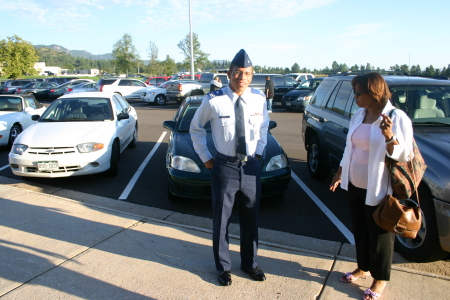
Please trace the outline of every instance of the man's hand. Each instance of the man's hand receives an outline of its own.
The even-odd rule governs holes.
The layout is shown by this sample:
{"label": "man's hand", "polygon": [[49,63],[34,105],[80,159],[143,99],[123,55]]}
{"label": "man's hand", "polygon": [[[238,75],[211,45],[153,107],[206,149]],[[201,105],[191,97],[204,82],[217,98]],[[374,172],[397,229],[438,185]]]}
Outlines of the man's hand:
{"label": "man's hand", "polygon": [[211,159],[205,162],[204,163],[205,167],[208,169],[212,169],[214,164],[214,158],[211,158]]}

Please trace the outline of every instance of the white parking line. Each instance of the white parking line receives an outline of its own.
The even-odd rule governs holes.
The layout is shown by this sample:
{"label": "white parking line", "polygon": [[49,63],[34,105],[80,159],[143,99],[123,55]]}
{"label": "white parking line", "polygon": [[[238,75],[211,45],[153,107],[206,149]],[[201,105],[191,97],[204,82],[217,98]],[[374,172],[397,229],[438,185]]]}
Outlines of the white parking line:
{"label": "white parking line", "polygon": [[1,171],[9,167],[9,165],[6,165],[2,167],[1,166],[0,171]]}
{"label": "white parking line", "polygon": [[167,133],[165,130],[151,151],[146,158],[142,163],[136,172],[123,192],[119,198],[119,200],[126,200],[129,194],[133,188],[144,169],[158,148]]}
{"label": "white parking line", "polygon": [[295,173],[291,171],[291,176],[295,181],[308,195],[330,220],[341,232],[353,246],[355,244],[354,239],[354,237],[351,231],[347,229],[345,225],[332,213],[314,193],[307,187]]}

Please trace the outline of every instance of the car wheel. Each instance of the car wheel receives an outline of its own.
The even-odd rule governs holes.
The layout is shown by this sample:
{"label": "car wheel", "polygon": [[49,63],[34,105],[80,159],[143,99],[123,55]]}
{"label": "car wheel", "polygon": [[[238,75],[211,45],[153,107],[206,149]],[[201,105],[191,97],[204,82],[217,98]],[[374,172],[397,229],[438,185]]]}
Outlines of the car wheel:
{"label": "car wheel", "polygon": [[163,95],[157,95],[155,98],[155,103],[160,106],[161,106],[165,105],[166,101],[166,97]]}
{"label": "car wheel", "polygon": [[426,186],[420,186],[419,191],[419,199],[422,212],[422,226],[415,239],[409,239],[396,235],[395,246],[397,252],[410,261],[423,263],[426,262],[430,262],[440,260],[446,257],[449,253],[443,250],[440,245],[436,219],[436,217],[432,194]]}
{"label": "car wheel", "polygon": [[129,148],[136,148],[138,141],[138,128],[136,124],[135,129],[133,133],[133,138],[129,145]]}
{"label": "car wheel", "polygon": [[110,163],[110,167],[107,173],[108,176],[113,177],[117,176],[118,172],[119,153],[119,146],[117,142],[114,142],[112,146],[111,153]]}
{"label": "car wheel", "polygon": [[12,146],[15,140],[21,132],[22,131],[20,126],[15,124],[15,125],[12,126],[11,129],[9,137],[8,144],[10,146]]}
{"label": "car wheel", "polygon": [[313,136],[310,141],[307,150],[307,164],[309,173],[312,178],[317,179],[323,179],[327,177],[330,172],[330,168],[327,166],[325,164],[322,157],[322,151],[320,145],[319,139],[317,136]]}

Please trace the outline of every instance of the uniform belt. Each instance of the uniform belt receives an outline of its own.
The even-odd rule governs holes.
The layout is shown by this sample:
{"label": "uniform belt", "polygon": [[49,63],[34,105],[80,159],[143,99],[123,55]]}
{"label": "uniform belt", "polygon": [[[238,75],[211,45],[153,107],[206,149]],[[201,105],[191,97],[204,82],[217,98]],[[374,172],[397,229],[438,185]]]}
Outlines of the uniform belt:
{"label": "uniform belt", "polygon": [[[226,160],[229,162],[235,162],[240,160],[235,156],[228,156],[221,153],[217,152],[217,156],[219,159]],[[241,161],[245,162],[253,159],[253,156],[249,156],[251,155],[247,156]]]}

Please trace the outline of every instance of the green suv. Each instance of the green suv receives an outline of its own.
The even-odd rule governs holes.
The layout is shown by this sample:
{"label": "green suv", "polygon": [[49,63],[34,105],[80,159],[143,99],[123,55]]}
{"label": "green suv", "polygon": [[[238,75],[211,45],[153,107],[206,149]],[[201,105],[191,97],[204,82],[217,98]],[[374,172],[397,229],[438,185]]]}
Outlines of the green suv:
{"label": "green suv", "polygon": [[[439,260],[447,256],[450,251],[450,171],[450,80],[442,80],[429,78],[386,75],[384,77],[389,86],[392,96],[391,103],[406,112],[411,119],[413,124],[415,139],[427,165],[427,169],[419,187],[419,196],[424,218],[421,230],[416,239],[408,239],[396,236],[396,251],[411,261],[424,262]],[[331,169],[337,169],[343,154],[346,143],[346,138],[351,117],[358,108],[355,102],[351,82],[354,75],[347,75],[326,77],[316,90],[309,104],[305,110],[302,123],[302,136],[304,145],[307,150],[307,163],[309,174],[316,179],[324,179],[329,176]]]}

